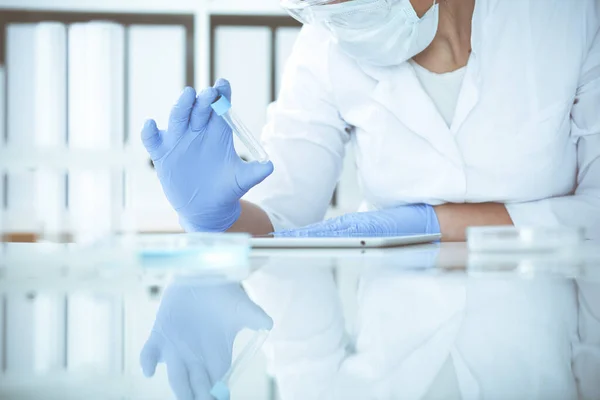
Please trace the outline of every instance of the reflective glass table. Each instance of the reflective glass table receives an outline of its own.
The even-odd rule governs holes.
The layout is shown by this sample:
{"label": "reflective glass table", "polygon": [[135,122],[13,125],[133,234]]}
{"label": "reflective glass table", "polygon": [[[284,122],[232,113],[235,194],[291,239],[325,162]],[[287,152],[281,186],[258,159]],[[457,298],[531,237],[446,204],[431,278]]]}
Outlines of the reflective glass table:
{"label": "reflective glass table", "polygon": [[[311,250],[250,250],[240,238],[228,243],[208,246],[212,251],[188,252],[188,241],[169,248],[152,245],[134,248],[114,243],[91,246],[45,243],[27,244],[3,243],[0,252],[0,399],[210,399],[213,386],[224,379],[235,399],[600,399],[600,243],[587,242],[575,248],[553,252],[469,252],[465,243],[420,245],[389,249]],[[269,330],[263,345],[256,332]]]}

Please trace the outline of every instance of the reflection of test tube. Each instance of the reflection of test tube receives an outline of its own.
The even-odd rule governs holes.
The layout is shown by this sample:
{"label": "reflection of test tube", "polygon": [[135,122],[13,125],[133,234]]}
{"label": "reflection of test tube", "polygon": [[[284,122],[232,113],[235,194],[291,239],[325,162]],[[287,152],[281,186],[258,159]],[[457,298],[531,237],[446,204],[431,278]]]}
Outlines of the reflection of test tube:
{"label": "reflection of test tube", "polygon": [[217,400],[230,400],[230,388],[235,382],[241,374],[247,367],[249,363],[260,349],[266,340],[269,332],[265,330],[258,330],[255,334],[251,341],[247,344],[235,360],[223,378],[215,383],[211,390],[210,394]]}
{"label": "reflection of test tube", "polygon": [[212,104],[211,106],[216,113],[224,119],[251,154],[255,160],[261,163],[266,163],[269,159],[268,155],[264,149],[249,130],[232,110],[230,102],[223,96],[219,96]]}

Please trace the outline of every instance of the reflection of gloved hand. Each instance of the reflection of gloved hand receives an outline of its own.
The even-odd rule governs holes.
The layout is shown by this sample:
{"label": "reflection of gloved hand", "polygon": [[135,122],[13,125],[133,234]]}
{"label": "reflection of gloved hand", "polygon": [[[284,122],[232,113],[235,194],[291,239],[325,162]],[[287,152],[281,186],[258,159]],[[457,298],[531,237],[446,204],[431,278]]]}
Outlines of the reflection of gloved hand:
{"label": "reflection of gloved hand", "polygon": [[363,237],[398,236],[414,234],[434,234],[441,233],[437,217],[433,207],[419,204],[378,211],[346,214],[342,216],[297,229],[275,232],[275,236],[282,237]]}
{"label": "reflection of gloved hand", "polygon": [[197,97],[193,88],[186,88],[171,112],[167,131],[159,131],[154,120],[147,121],[142,132],[142,140],[153,161],[164,192],[171,204],[178,213],[183,227],[188,231],[222,232],[230,228],[238,218],[241,212],[240,199],[245,193],[272,173],[274,167],[270,162],[263,164],[256,162],[245,163],[234,150],[232,132],[224,120],[212,111],[211,104],[220,95],[231,98],[231,88],[226,80],[218,80],[214,88],[205,89]]}
{"label": "reflection of gloved hand", "polygon": [[149,377],[154,374],[157,363],[162,362],[166,363],[170,386],[179,400],[213,399],[209,393],[214,383],[223,377],[231,365],[233,343],[238,332],[245,327],[256,330],[272,328],[272,320],[264,311],[250,300],[239,284],[222,282],[194,286],[182,283],[178,283],[168,288],[165,292],[151,333],[140,355],[140,361],[144,374]]}

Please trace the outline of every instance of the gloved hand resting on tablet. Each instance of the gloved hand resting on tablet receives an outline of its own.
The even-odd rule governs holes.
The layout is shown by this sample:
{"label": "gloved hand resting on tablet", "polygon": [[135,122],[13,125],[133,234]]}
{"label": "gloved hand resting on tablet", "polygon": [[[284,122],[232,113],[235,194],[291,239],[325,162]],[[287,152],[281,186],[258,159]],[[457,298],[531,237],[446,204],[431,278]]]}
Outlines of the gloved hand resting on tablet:
{"label": "gloved hand resting on tablet", "polygon": [[274,237],[377,237],[402,236],[424,234],[440,234],[440,226],[435,211],[430,205],[418,204],[414,205],[402,206],[391,209],[369,212],[352,213],[296,229],[279,231],[274,233]]}

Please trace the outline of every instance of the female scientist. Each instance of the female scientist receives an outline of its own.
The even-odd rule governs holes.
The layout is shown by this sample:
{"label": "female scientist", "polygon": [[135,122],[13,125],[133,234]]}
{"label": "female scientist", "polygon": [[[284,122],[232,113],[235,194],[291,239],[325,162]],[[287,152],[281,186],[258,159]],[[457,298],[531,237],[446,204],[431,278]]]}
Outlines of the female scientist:
{"label": "female scientist", "polygon": [[[142,133],[143,142],[154,162],[166,196],[179,214],[182,226],[189,231],[243,231],[260,235],[275,231],[281,236],[395,235],[442,232],[444,240],[464,240],[465,227],[477,225],[558,226],[586,227],[588,238],[600,238],[600,0],[445,0],[432,4],[432,0],[280,0],[284,8],[305,24],[286,68],[278,101],[271,106],[262,141],[273,163],[243,162],[234,150],[231,130],[210,107],[218,96],[231,97],[231,89],[224,79],[199,94],[187,87],[172,110],[167,131],[159,131],[154,120],[147,121]],[[322,222],[342,167],[346,143],[353,144],[364,201],[361,211]]]}

